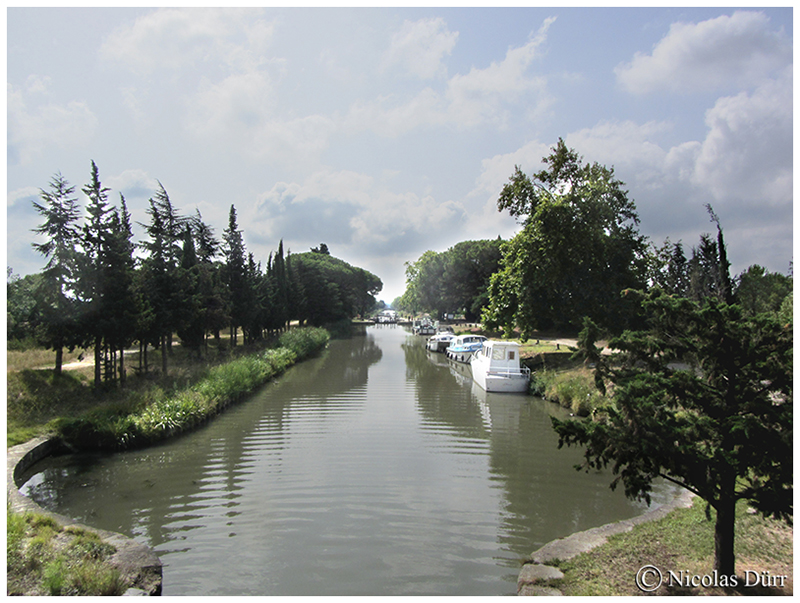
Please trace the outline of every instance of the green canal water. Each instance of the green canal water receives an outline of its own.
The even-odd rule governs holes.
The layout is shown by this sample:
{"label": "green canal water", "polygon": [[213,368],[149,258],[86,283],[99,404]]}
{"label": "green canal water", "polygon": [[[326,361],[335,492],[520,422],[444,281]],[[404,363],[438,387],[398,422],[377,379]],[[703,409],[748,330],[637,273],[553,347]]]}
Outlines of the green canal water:
{"label": "green canal water", "polygon": [[[468,368],[426,351],[423,339],[398,326],[373,326],[351,339],[333,341],[320,357],[301,363],[243,403],[231,408],[197,431],[152,448],[110,455],[77,455],[52,458],[35,465],[22,491],[46,508],[100,528],[124,533],[154,548],[164,563],[164,595],[514,595],[521,561],[549,540],[642,513],[646,508],[609,489],[610,475],[578,472],[572,467],[582,459],[579,449],[559,449],[549,418],[564,411],[538,398],[512,394],[487,394],[472,383]],[[673,490],[666,486],[655,494],[656,504],[670,500]]]}

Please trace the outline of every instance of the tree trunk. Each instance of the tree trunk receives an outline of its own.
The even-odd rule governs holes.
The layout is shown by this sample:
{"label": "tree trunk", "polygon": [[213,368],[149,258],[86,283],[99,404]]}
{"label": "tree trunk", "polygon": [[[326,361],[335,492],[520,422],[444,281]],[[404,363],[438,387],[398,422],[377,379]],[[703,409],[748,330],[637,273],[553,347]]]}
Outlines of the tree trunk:
{"label": "tree trunk", "polygon": [[167,356],[168,352],[167,347],[167,337],[162,335],[161,340],[161,348],[162,368],[162,372],[163,376],[167,376],[168,367],[167,362]]}
{"label": "tree trunk", "polygon": [[124,363],[124,346],[121,346],[119,352],[119,372],[120,386],[124,387],[126,380],[126,375]]}
{"label": "tree trunk", "polygon": [[55,373],[60,375],[62,371],[63,359],[63,348],[59,346],[56,349],[56,357],[54,371]]}
{"label": "tree trunk", "polygon": [[735,513],[735,509],[736,499],[731,496],[730,499],[725,499],[719,502],[715,508],[717,514],[715,528],[715,552],[714,569],[718,571],[720,575],[731,576],[735,575],[734,535]]}
{"label": "tree trunk", "polygon": [[94,387],[99,388],[102,381],[102,368],[103,358],[102,353],[103,349],[102,346],[102,341],[98,336],[95,340],[94,353]]}

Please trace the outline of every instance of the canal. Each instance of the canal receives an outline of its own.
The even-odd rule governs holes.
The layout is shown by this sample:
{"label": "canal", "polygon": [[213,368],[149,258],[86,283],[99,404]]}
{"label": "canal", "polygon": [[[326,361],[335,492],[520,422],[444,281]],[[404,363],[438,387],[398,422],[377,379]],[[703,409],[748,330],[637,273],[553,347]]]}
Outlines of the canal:
{"label": "canal", "polygon": [[[124,533],[154,548],[164,563],[164,595],[514,595],[521,561],[546,542],[577,531],[640,514],[646,508],[609,489],[610,475],[574,471],[582,456],[577,449],[559,449],[549,416],[564,416],[561,408],[534,397],[511,394],[487,394],[473,385],[467,368],[425,351],[423,339],[398,326],[380,324],[348,340],[334,340],[320,357],[300,363],[247,401],[231,408],[200,429],[153,448],[110,455],[79,455],[50,458],[36,465],[22,491],[43,507],[100,528]],[[656,493],[656,503],[667,500],[673,491],[666,488]]]}

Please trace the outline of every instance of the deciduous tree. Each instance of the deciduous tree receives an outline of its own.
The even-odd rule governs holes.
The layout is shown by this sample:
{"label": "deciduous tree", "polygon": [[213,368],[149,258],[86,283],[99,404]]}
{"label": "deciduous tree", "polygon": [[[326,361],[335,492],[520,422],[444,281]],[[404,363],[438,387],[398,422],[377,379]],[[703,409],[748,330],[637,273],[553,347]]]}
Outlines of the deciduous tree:
{"label": "deciduous tree", "polygon": [[551,155],[542,159],[548,168],[528,177],[518,167],[500,194],[497,208],[508,211],[522,223],[522,231],[504,245],[501,268],[492,278],[489,290],[490,300],[482,318],[489,328],[519,328],[525,338],[535,329],[547,328],[578,329],[584,316],[589,316],[603,327],[618,329],[625,325],[630,310],[619,292],[627,288],[643,288],[645,284],[645,239],[637,231],[639,221],[635,205],[614,175],[614,170],[598,164],[582,164],[580,156],[560,139]]}

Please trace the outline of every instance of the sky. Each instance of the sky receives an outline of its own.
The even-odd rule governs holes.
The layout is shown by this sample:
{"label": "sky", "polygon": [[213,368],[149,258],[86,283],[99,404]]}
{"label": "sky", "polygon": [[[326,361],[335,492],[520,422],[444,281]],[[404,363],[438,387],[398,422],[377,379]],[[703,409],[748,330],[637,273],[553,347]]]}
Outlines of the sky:
{"label": "sky", "polygon": [[[638,208],[641,232],[655,244],[681,241],[688,253],[703,233],[717,233],[704,206],[710,203],[722,224],[734,275],[757,263],[774,272],[789,273],[793,246],[793,8],[280,8],[206,9],[154,8],[7,8],[7,265],[20,275],[41,271],[46,260],[31,248],[41,218],[31,205],[58,172],[75,188],[82,206],[93,160],[115,206],[123,194],[135,221],[146,223],[148,202],[161,183],[180,213],[198,212],[220,237],[233,204],[248,251],[264,265],[280,241],[294,254],[325,243],[332,255],[376,274],[385,284],[378,298],[389,303],[405,291],[405,262],[414,262],[427,250],[442,252],[460,241],[514,237],[521,227],[509,214],[497,212],[497,197],[517,165],[529,175],[543,168],[541,161],[561,137],[587,161],[612,167]],[[143,229],[135,227],[136,241],[144,240]]]}

